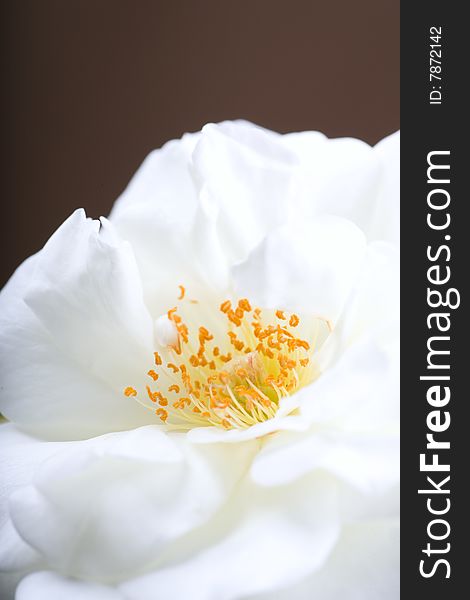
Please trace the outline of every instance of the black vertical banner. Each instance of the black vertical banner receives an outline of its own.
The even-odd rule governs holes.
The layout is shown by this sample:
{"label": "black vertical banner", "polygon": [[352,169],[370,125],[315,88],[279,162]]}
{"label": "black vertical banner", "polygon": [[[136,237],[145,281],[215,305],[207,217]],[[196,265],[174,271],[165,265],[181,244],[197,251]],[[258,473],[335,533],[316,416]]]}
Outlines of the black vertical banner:
{"label": "black vertical banner", "polygon": [[470,433],[466,412],[469,396],[463,380],[470,367],[470,354],[467,304],[470,255],[468,248],[470,233],[468,222],[470,198],[465,182],[470,170],[466,164],[469,153],[464,140],[469,129],[467,111],[463,109],[467,76],[466,60],[470,55],[462,3],[430,0],[422,3],[403,2],[401,9],[401,226],[402,269],[401,312],[402,383],[401,392],[402,416],[402,492],[401,597],[405,599],[461,598],[467,595],[469,573],[466,539],[469,519],[462,514],[470,503],[467,481]]}

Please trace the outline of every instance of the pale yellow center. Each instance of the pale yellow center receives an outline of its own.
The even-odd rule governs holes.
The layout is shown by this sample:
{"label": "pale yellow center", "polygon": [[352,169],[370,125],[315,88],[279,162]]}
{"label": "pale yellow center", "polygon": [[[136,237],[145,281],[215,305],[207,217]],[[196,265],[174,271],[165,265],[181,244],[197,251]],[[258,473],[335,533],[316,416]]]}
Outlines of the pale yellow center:
{"label": "pale yellow center", "polygon": [[[197,300],[187,300],[185,288],[181,285],[178,306],[168,310],[167,319],[175,331],[173,342],[154,354],[154,363],[147,373],[148,383],[139,390],[129,385],[123,393],[151,409],[169,428],[184,430],[196,427],[213,426],[229,429],[243,429],[275,417],[282,400],[313,380],[317,375],[312,359],[318,337],[318,319],[311,318],[305,327],[298,315],[280,310],[270,310],[253,307],[246,297],[235,302],[226,299],[217,309],[212,328],[196,321],[200,313]],[[299,335],[299,329],[308,334],[308,340]]]}

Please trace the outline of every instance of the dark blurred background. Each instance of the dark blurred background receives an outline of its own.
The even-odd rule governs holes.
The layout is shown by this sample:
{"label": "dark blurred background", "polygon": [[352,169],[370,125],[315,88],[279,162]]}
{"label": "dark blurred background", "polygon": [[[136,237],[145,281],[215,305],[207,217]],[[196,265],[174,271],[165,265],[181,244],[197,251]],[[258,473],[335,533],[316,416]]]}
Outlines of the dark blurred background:
{"label": "dark blurred background", "polygon": [[185,132],[200,129],[205,122],[241,117],[282,132],[317,128],[330,136],[354,136],[373,143],[399,127],[399,0],[13,0],[2,2],[3,201],[1,285],[22,260],[40,248],[58,225],[77,207],[84,207],[91,217],[106,214],[148,151]]}

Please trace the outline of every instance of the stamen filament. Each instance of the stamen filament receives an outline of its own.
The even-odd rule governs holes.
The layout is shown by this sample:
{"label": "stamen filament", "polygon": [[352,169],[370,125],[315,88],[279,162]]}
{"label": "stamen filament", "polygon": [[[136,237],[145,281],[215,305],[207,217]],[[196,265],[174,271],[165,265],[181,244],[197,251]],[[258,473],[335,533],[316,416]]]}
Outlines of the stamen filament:
{"label": "stamen filament", "polygon": [[[312,380],[314,372],[311,360],[319,336],[318,318],[315,322],[317,326],[308,340],[300,338],[291,328],[299,328],[300,316],[281,310],[266,310],[252,306],[248,299],[242,298],[237,302],[227,299],[220,304],[215,323],[221,322],[214,329],[201,324],[194,326],[193,317],[205,309],[204,305],[188,297],[186,287],[179,285],[178,305],[169,309],[166,315],[176,329],[177,341],[154,353],[154,366],[145,372],[159,389],[154,391],[146,384],[147,394],[154,406],[149,406],[140,399],[136,388],[128,386],[123,393],[156,414],[170,430],[185,430],[195,427],[213,426],[225,429],[244,429],[275,417],[281,401]],[[310,330],[310,322],[301,329]]]}

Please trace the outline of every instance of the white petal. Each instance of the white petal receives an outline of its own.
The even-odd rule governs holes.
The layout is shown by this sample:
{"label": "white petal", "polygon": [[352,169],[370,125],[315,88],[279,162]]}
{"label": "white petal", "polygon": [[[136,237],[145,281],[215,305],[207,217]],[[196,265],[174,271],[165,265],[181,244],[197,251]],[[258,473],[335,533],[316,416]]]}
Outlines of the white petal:
{"label": "white petal", "polygon": [[332,321],[336,320],[351,289],[365,252],[365,239],[360,230],[350,222],[338,217],[324,216],[316,219],[306,220],[295,227],[285,226],[273,231],[250,255],[246,261],[233,268],[233,276],[237,292],[242,295],[246,295],[259,305],[267,307],[288,309],[324,317]]}
{"label": "white petal", "polygon": [[98,223],[86,219],[82,211],[77,211],[54,234],[41,252],[17,271],[1,295],[2,312],[0,338],[3,386],[1,408],[6,417],[24,428],[41,435],[58,438],[76,439],[102,432],[129,428],[149,421],[149,415],[134,402],[123,396],[123,389],[139,374],[151,355],[153,328],[151,319],[143,303],[141,285],[131,250],[128,245],[119,241],[110,224],[104,220],[100,233]]}
{"label": "white petal", "polygon": [[297,178],[298,192],[296,199],[296,209],[303,217],[325,214],[330,214],[343,217],[353,221],[365,232],[369,239],[371,215],[374,211],[380,178],[380,164],[371,147],[362,141],[350,138],[326,139],[315,132],[304,132],[285,135],[282,142],[296,152],[301,164]]}
{"label": "white petal", "polygon": [[4,600],[15,600],[15,591],[19,583],[26,573],[20,573],[17,572],[13,573],[2,573],[0,576],[0,597]]}
{"label": "white petal", "polygon": [[119,580],[133,574],[147,570],[164,556],[171,543],[207,521],[227,499],[251,460],[256,444],[218,444],[191,446],[183,435],[168,435],[151,426],[131,432],[112,434],[86,441],[72,443],[69,450],[56,455],[40,467],[33,482],[14,493],[10,499],[10,512],[14,525],[24,539],[40,553],[50,566],[63,573],[105,582]]}
{"label": "white petal", "polygon": [[[344,481],[339,490],[341,518],[344,525],[358,524],[381,520],[397,520],[400,514],[400,485],[398,479],[394,484],[385,486],[380,489],[376,488],[374,492],[371,493],[370,489],[366,492],[359,490],[357,486],[351,485]],[[393,467],[396,475],[396,468],[397,458]]]}
{"label": "white petal", "polygon": [[[226,123],[206,126],[200,134],[186,135],[180,140],[175,140],[149,155],[113,209],[110,218],[123,238],[132,242],[143,281],[146,303],[154,318],[173,305],[178,283],[194,290],[202,282],[221,291],[228,283],[228,266],[242,254],[246,254],[272,224],[281,222],[286,214],[291,176],[292,155],[277,140],[282,137],[245,122]],[[277,207],[276,211],[272,210],[273,201]]]}
{"label": "white petal", "polygon": [[15,600],[124,600],[123,596],[116,590],[110,587],[91,582],[81,581],[64,577],[57,573],[42,571],[30,575],[23,579],[19,585],[16,593]]}
{"label": "white petal", "polygon": [[17,490],[30,483],[36,471],[41,463],[54,453],[67,447],[67,443],[45,443],[20,432],[12,425],[7,423],[0,426],[0,480],[2,484],[0,488],[0,571],[23,571],[40,565],[40,555],[19,536],[11,521],[8,508],[9,498]]}
{"label": "white petal", "polygon": [[[196,270],[192,261],[191,247],[188,241],[197,207],[196,192],[193,188],[190,193],[191,202],[185,197],[186,189],[181,197],[176,189],[174,198],[165,202],[134,202],[122,205],[118,201],[117,208],[110,214],[110,220],[116,227],[122,238],[131,242],[143,284],[146,305],[154,319],[172,307],[179,292],[177,285],[182,284],[188,287],[192,285]],[[165,186],[165,180],[158,177],[154,193],[158,196],[158,182]],[[154,163],[150,160],[149,167],[143,166],[144,174]],[[181,199],[183,206],[178,206]],[[163,198],[167,197],[165,191]]]}
{"label": "white petal", "polygon": [[285,417],[275,417],[254,425],[246,429],[241,429],[223,430],[219,427],[206,427],[194,428],[188,432],[188,439],[196,443],[210,443],[217,442],[236,443],[257,438],[280,431],[305,431],[310,425],[310,421],[298,416],[287,416]]}
{"label": "white petal", "polygon": [[313,383],[295,394],[300,406],[300,417],[312,424],[309,431],[296,433],[282,432],[267,440],[254,462],[251,473],[257,482],[266,485],[274,485],[292,481],[314,469],[325,469],[365,491],[377,491],[392,485],[398,480],[398,404],[396,357],[384,351],[370,335],[364,335],[360,340],[345,349],[342,355]]}
{"label": "white petal", "polygon": [[[186,134],[179,140],[173,140],[167,143],[160,149],[152,151],[146,158],[132,178],[127,187],[115,203],[109,219],[124,224],[129,210],[136,205],[146,206],[150,210],[158,206],[162,216],[175,221],[190,220],[196,206],[196,192],[189,168],[192,153],[196,144],[200,137],[200,133]],[[134,244],[138,242],[138,238],[129,240]]]}
{"label": "white petal", "polygon": [[297,163],[295,156],[283,147],[280,136],[247,123],[224,123],[220,125],[209,124],[203,128],[201,138],[197,145],[193,154],[193,168],[196,181],[218,208],[217,231],[223,249],[232,264],[245,258],[251,249],[260,242],[267,232],[286,220],[288,213],[289,199],[293,191],[293,168]]}
{"label": "white petal", "polygon": [[317,470],[324,470],[346,481],[365,493],[380,493],[396,484],[399,478],[399,436],[388,434],[382,431],[375,433],[353,433],[331,429],[317,429],[301,435],[279,434],[279,438],[272,444],[268,443],[255,460],[250,472],[257,483],[268,486],[290,483],[307,472]]}
{"label": "white petal", "polygon": [[399,314],[400,308],[399,253],[390,243],[376,242],[368,245],[364,260],[354,282],[343,311],[335,329],[320,350],[317,360],[321,369],[325,371],[343,356],[349,347],[364,338],[369,338],[386,357],[398,367]]}
{"label": "white petal", "polygon": [[55,444],[55,450],[51,449],[54,444],[41,442],[16,430],[11,424],[2,424],[0,428],[0,581],[0,597],[13,600],[17,584],[27,573],[44,567],[43,561],[38,553],[21,538],[12,523],[8,508],[8,504],[10,495],[31,481],[39,464],[57,450],[57,446],[65,447],[65,444]]}
{"label": "white petal", "polygon": [[155,328],[155,337],[157,344],[161,347],[165,348],[171,346],[177,346],[178,342],[178,333],[176,329],[175,324],[169,319],[167,314],[165,314],[156,319],[154,326]]}
{"label": "white petal", "polygon": [[379,424],[384,425],[398,420],[398,398],[394,381],[397,375],[396,359],[392,361],[373,338],[365,336],[349,348],[314,382],[297,393],[302,415],[313,423],[322,423],[339,422],[352,428],[356,425],[364,430],[374,430]]}
{"label": "white petal", "polygon": [[210,527],[185,540],[183,546],[175,547],[168,557],[167,564],[153,573],[122,584],[120,588],[129,600],[152,600],[159,597],[190,598],[194,600],[237,600],[251,594],[291,585],[323,564],[337,539],[338,531],[337,509],[335,489],[327,477],[319,476],[301,481],[296,485],[268,491],[246,485],[241,488],[238,496],[225,511],[210,523]]}
{"label": "white petal", "polygon": [[377,240],[398,241],[399,227],[399,133],[389,136],[372,148],[360,140],[345,138],[329,140],[317,132],[300,132],[286,135],[282,137],[283,144],[296,154],[300,162],[300,168],[297,177],[298,192],[292,209],[306,217],[326,213],[345,217],[356,223],[365,233],[369,241]]}
{"label": "white petal", "polygon": [[399,556],[399,526],[396,520],[386,520],[346,527],[335,549],[325,566],[297,585],[276,593],[251,596],[245,600],[314,600],[396,600],[400,597]]}
{"label": "white petal", "polygon": [[33,548],[24,542],[13,525],[7,514],[1,516],[3,523],[0,527],[0,572],[9,572],[14,573],[34,570],[42,565],[41,557]]}
{"label": "white petal", "polygon": [[122,237],[132,244],[143,283],[146,304],[154,319],[173,306],[179,291],[177,285],[183,284],[194,293],[200,284],[225,286],[227,278],[226,258],[220,253],[220,242],[214,232],[214,219],[204,200],[204,193],[194,180],[192,165],[192,153],[201,134],[185,134],[181,140],[173,140],[148,156],[114,206],[110,218]]}
{"label": "white petal", "polygon": [[380,161],[380,183],[379,187],[378,198],[372,223],[371,239],[380,239],[389,241],[398,244],[399,240],[400,218],[400,132],[396,132],[382,140],[374,148],[374,152],[378,157]]}

